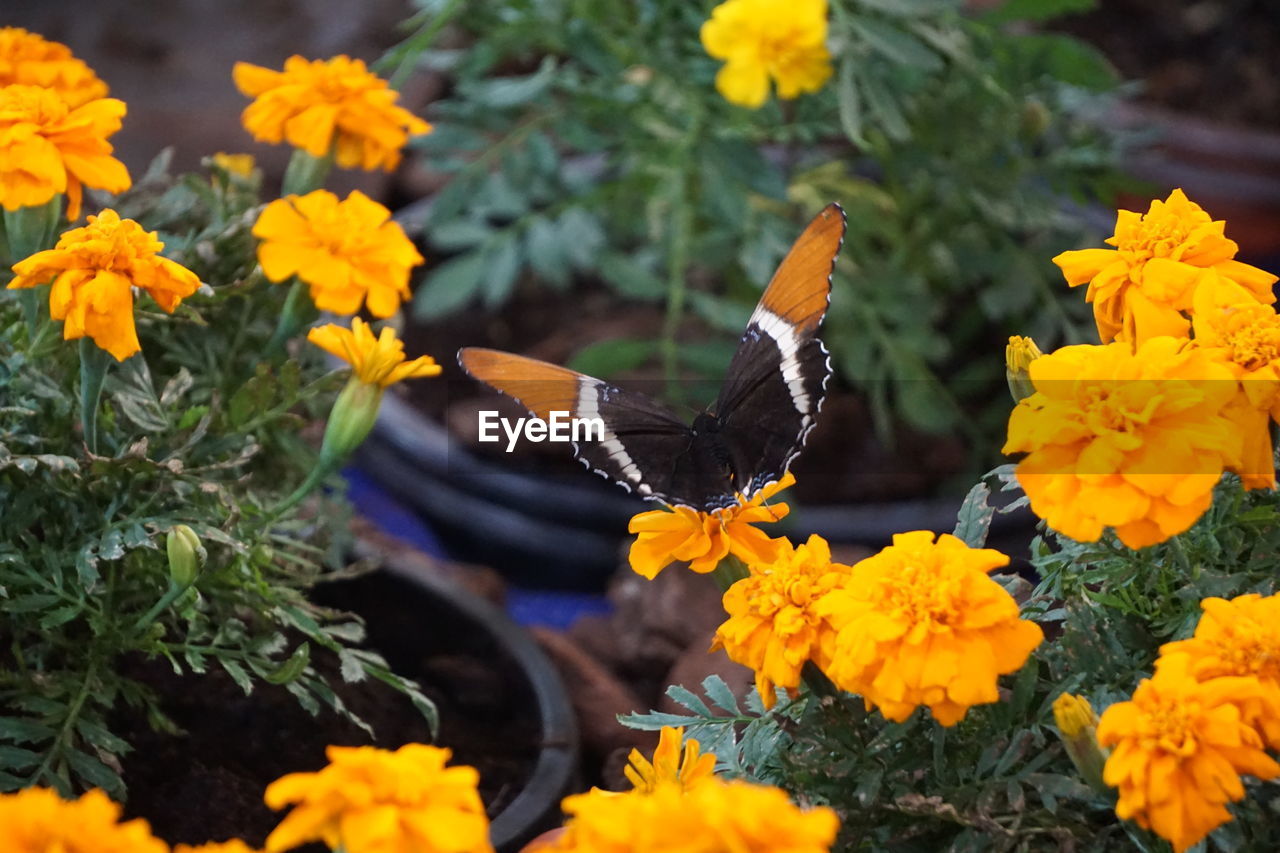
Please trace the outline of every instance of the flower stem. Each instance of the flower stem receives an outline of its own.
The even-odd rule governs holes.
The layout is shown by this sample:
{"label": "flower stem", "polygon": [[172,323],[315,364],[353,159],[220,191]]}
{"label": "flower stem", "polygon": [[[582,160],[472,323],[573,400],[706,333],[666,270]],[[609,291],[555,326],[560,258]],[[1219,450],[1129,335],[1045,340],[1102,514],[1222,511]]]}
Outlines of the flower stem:
{"label": "flower stem", "polygon": [[[38,206],[31,206],[3,211],[4,253],[4,265],[6,269],[39,252],[52,247],[58,227],[63,196],[56,195],[48,203]],[[22,288],[16,294],[23,312],[31,338],[35,339],[40,315],[40,297],[45,288]]]}
{"label": "flower stem", "polygon": [[750,571],[746,564],[733,554],[725,554],[711,574],[722,592],[727,592],[730,587],[738,581],[750,576]]}
{"label": "flower stem", "polygon": [[304,195],[315,190],[322,188],[334,162],[334,153],[332,149],[324,157],[316,157],[301,149],[295,149],[287,166],[282,185],[282,196],[295,195]]}
{"label": "flower stem", "polygon": [[149,611],[136,622],[134,628],[138,631],[144,630],[150,626],[162,612],[170,606],[184,593],[190,588],[190,584],[183,585],[170,581],[167,591],[152,607]]}
{"label": "flower stem", "polygon": [[323,460],[318,460],[305,480],[287,497],[271,510],[268,517],[270,521],[274,521],[305,499],[337,466]]}
{"label": "flower stem", "polygon": [[96,455],[100,453],[98,440],[97,419],[102,390],[108,369],[113,359],[109,353],[102,349],[89,337],[82,337],[79,342],[80,370],[80,412],[84,439],[90,452]]}
{"label": "flower stem", "polygon": [[281,312],[277,326],[267,344],[265,353],[268,358],[274,358],[284,353],[286,344],[299,330],[305,322],[305,316],[311,306],[306,292],[307,287],[301,280],[295,277],[291,285]]}

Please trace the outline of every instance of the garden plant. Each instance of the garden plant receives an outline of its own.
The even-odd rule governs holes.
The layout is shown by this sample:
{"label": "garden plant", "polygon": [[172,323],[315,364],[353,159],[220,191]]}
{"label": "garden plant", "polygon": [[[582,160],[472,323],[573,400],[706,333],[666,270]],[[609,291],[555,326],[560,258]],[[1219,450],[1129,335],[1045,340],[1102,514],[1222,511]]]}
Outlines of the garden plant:
{"label": "garden plant", "polygon": [[[658,507],[632,518],[629,567],[646,577],[687,568],[721,587],[725,614],[714,644],[756,675],[745,697],[717,677],[667,690],[686,713],[633,712],[619,723],[660,733],[655,753],[630,755],[627,791],[590,790],[564,799],[564,824],[525,848],[530,853],[805,853],[865,850],[1272,850],[1280,846],[1274,779],[1280,778],[1280,516],[1272,423],[1280,417],[1280,331],[1271,273],[1239,261],[1227,227],[1180,191],[1118,216],[1104,248],[1084,240],[1049,251],[1073,227],[1060,194],[1100,189],[1107,146],[1076,126],[1072,110],[1110,82],[1073,41],[1004,34],[997,25],[1073,5],[1015,0],[977,20],[941,0],[729,0],[721,4],[430,1],[407,41],[377,67],[398,84],[419,62],[448,67],[458,81],[434,128],[397,104],[397,91],[358,60],[290,58],[281,71],[241,63],[233,71],[253,138],[295,148],[279,199],[263,200],[261,175],[246,155],[211,154],[202,173],[171,177],[162,158],[136,181],[111,150],[127,108],[69,48],[17,28],[0,29],[0,178],[5,286],[0,324],[0,851],[22,853],[168,852],[144,818],[122,819],[129,781],[119,770],[130,745],[111,728],[122,712],[172,730],[163,705],[134,674],[140,662],[163,662],[184,679],[220,669],[246,692],[281,684],[308,710],[349,715],[334,682],[385,681],[435,719],[420,689],[363,646],[360,619],[310,601],[317,583],[351,574],[339,468],[370,431],[388,387],[441,372],[429,355],[407,360],[392,319],[403,305],[441,315],[479,296],[500,305],[527,264],[552,288],[589,269],[632,297],[665,301],[663,336],[595,351],[607,363],[654,356],[675,376],[692,352],[680,337],[686,307],[711,324],[741,329],[736,299],[766,281],[796,212],[845,201],[854,224],[823,335],[850,379],[933,376],[922,399],[892,398],[909,419],[956,425],[960,413],[938,369],[978,326],[947,311],[961,300],[1017,336],[1008,339],[1001,427],[970,429],[1012,460],[987,474],[959,504],[954,531],[904,530],[875,555],[844,565],[820,536],[797,544],[769,530],[788,513],[789,474],[720,510]],[[411,743],[394,750],[333,746],[322,770],[287,774],[263,790],[267,805],[289,810],[262,844],[274,852],[316,841],[340,853],[490,853],[478,773],[441,746]],[[425,259],[384,206],[357,191],[342,199],[323,187],[331,168],[393,169],[410,143],[452,160],[455,175],[427,220],[430,244],[462,252],[434,266],[415,296],[409,276]],[[994,515],[1027,506],[1040,521],[1027,566],[985,545]],[[831,126],[868,156],[869,175],[829,149]],[[212,839],[173,853],[252,853],[246,840]],[[725,294],[687,285],[694,260],[720,272]],[[454,52],[429,47],[451,22],[476,39]],[[1031,272],[1050,258],[1061,273],[1051,286]],[[1000,374],[994,346],[973,363]],[[320,351],[347,362],[350,371],[330,371]],[[509,74],[533,54],[538,70]]]}

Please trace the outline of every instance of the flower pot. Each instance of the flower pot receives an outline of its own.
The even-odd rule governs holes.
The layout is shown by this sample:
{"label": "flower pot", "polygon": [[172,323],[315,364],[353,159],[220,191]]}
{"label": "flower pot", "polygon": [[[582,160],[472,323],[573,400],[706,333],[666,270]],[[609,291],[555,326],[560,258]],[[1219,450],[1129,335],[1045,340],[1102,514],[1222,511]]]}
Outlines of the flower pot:
{"label": "flower pot", "polygon": [[[454,749],[453,763],[475,764],[481,772],[481,792],[491,816],[491,837],[497,853],[514,853],[535,836],[560,822],[559,804],[577,774],[577,730],[561,679],[530,637],[490,603],[431,576],[390,560],[381,570],[352,579],[322,585],[314,592],[317,603],[357,613],[366,618],[370,646],[384,655],[395,672],[417,680],[441,709],[439,745]],[[261,684],[249,698],[214,674],[165,679],[165,664],[157,678],[146,678],[149,687],[162,694],[163,707],[187,733],[186,737],[152,733],[143,721],[121,721],[135,730],[121,732],[136,748],[125,761],[129,813],[150,819],[156,834],[172,842],[200,843],[235,836],[257,845],[280,818],[262,804],[262,789],[281,774],[321,768],[326,745],[367,743],[369,738],[328,711],[312,719],[284,689]],[[342,700],[374,725],[380,747],[395,748],[404,742],[429,740],[426,723],[400,694],[363,683],[340,688]]]}

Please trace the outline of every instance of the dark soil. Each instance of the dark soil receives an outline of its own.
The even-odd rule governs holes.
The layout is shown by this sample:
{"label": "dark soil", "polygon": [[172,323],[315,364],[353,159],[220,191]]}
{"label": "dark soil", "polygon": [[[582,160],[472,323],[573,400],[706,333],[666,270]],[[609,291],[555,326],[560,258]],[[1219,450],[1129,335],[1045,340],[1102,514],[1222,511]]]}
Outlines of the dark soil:
{"label": "dark soil", "polygon": [[[312,718],[284,688],[260,683],[248,697],[223,672],[177,677],[165,662],[137,662],[131,674],[156,693],[165,712],[187,733],[180,737],[154,732],[140,714],[121,712],[113,729],[135,747],[124,763],[128,815],[148,818],[155,833],[170,843],[201,843],[239,837],[258,847],[284,814],[269,810],[261,800],[267,784],[288,773],[318,770],[327,763],[323,752],[328,745],[374,744],[390,750],[409,742],[432,742],[427,723],[407,699],[381,682],[342,683],[333,660],[313,661],[328,677],[344,704],[374,728],[376,740],[330,710]],[[449,609],[439,599],[398,578],[375,575],[320,588],[321,602],[360,614],[369,624],[370,645],[384,654],[396,672],[415,679],[440,710],[441,728],[437,744],[453,749],[453,762],[476,766],[480,772],[482,797],[491,816],[501,810],[523,786],[536,759],[539,743],[537,711],[528,681],[482,628]]]}
{"label": "dark soil", "polygon": [[1192,3],[1172,3],[1167,0],[1106,0],[1090,13],[1064,19],[1057,28],[1078,35],[1101,49],[1125,78],[1144,81],[1143,99],[1162,106],[1233,124],[1263,128],[1280,128],[1280,112],[1275,108],[1280,96],[1280,15],[1273,0],[1202,0]]}

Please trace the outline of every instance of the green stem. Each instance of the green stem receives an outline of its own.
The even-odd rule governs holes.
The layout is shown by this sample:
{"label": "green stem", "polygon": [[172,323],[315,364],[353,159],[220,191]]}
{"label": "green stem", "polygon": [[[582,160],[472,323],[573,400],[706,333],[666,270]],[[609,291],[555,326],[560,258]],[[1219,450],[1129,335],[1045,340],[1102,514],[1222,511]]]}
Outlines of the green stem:
{"label": "green stem", "polygon": [[[3,211],[4,253],[4,266],[6,271],[15,264],[54,245],[59,225],[62,206],[62,195],[56,195],[48,203],[38,206],[32,206]],[[26,322],[31,340],[36,337],[40,316],[40,298],[45,288],[22,288],[16,294]]]}
{"label": "green stem", "polygon": [[277,326],[265,349],[266,356],[271,360],[283,354],[287,343],[305,323],[305,315],[312,308],[305,283],[295,277],[291,285],[281,312]]}
{"label": "green stem", "polygon": [[693,204],[690,195],[691,176],[694,164],[692,154],[700,137],[703,124],[701,110],[694,110],[685,133],[674,153],[677,171],[667,269],[667,300],[660,345],[664,375],[670,392],[674,395],[679,372],[677,337],[684,313],[686,290],[685,274],[689,259]]}
{"label": "green stem", "polygon": [[727,592],[730,587],[738,581],[746,578],[750,575],[750,571],[746,564],[733,554],[726,554],[710,574],[719,587],[722,593]]}
{"label": "green stem", "polygon": [[318,460],[316,464],[303,482],[287,497],[269,512],[268,520],[273,522],[298,504],[320,484],[335,468],[333,464]]}
{"label": "green stem", "polygon": [[412,72],[415,60],[430,47],[436,37],[458,14],[465,6],[464,0],[450,0],[444,8],[404,41],[388,50],[385,54],[373,63],[372,68],[376,73],[382,73],[394,64],[394,69],[389,78],[389,86],[398,90]]}
{"label": "green stem", "polygon": [[165,593],[152,607],[147,613],[137,620],[134,626],[135,631],[144,631],[154,622],[159,615],[171,605],[184,593],[189,589],[190,585],[180,585],[171,581]]}
{"label": "green stem", "polygon": [[113,359],[109,353],[102,349],[89,337],[82,337],[79,342],[80,368],[80,412],[84,439],[91,454],[99,455],[99,450],[97,420],[102,389],[108,369]]}
{"label": "green stem", "polygon": [[316,157],[301,149],[295,149],[287,166],[282,185],[282,196],[295,195],[303,195],[322,188],[334,163],[334,152],[332,148],[324,157]]}
{"label": "green stem", "polygon": [[[90,688],[95,675],[96,662],[91,659],[80,687],[67,711],[67,715],[54,740],[41,763],[28,779],[34,785],[49,773],[56,758],[60,755],[73,734],[75,724],[90,694]],[[56,786],[57,780],[53,779]]]}

